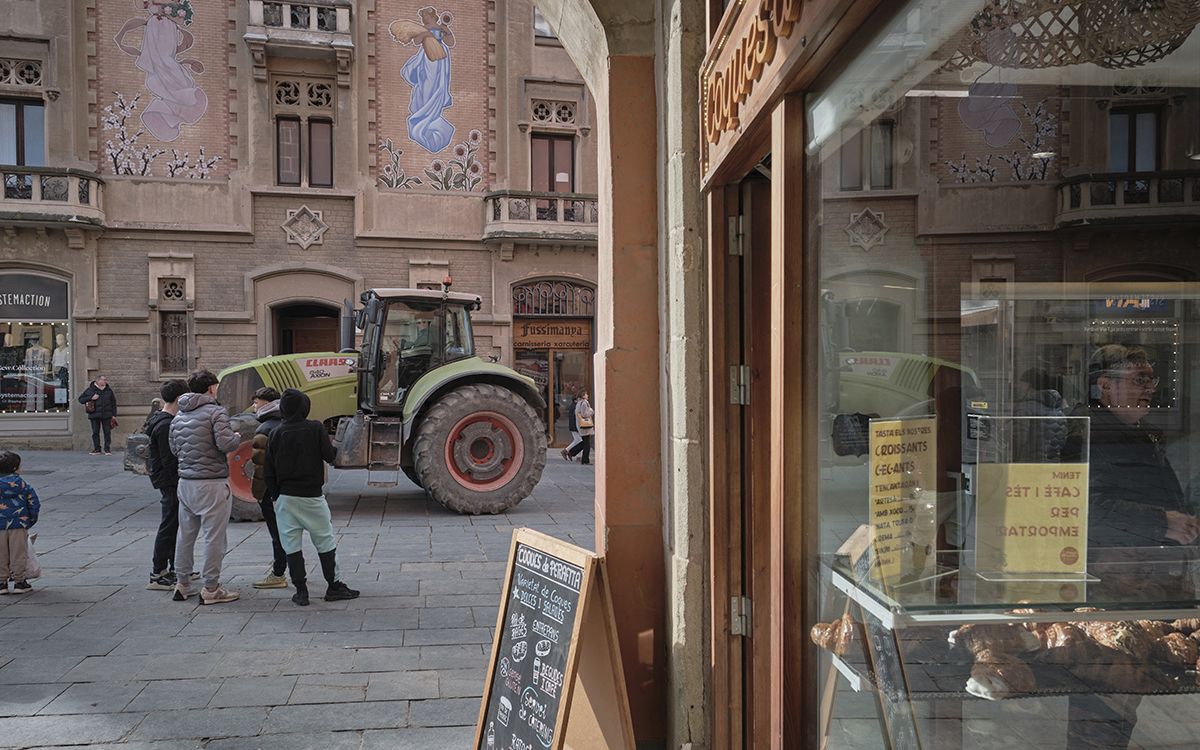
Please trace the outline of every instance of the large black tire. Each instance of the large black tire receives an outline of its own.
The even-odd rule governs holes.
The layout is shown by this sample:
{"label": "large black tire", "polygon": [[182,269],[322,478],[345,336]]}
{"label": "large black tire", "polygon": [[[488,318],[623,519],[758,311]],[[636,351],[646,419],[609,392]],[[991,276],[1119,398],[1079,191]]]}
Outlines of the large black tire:
{"label": "large black tire", "polygon": [[517,394],[505,388],[488,384],[474,384],[461,387],[444,395],[426,414],[418,429],[414,449],[414,462],[419,483],[435,499],[451,510],[470,514],[499,513],[515,506],[531,493],[541,477],[546,459],[546,435],[538,413]]}

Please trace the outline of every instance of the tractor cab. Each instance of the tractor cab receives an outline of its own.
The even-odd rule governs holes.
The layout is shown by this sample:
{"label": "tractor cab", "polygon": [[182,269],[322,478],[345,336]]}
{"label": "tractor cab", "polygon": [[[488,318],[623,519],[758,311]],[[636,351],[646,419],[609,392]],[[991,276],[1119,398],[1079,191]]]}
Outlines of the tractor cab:
{"label": "tractor cab", "polygon": [[382,414],[400,414],[412,386],[427,372],[446,364],[475,355],[469,312],[480,307],[480,298],[475,295],[450,292],[446,282],[442,290],[374,289],[363,293],[360,299],[364,306],[357,311],[355,321],[363,333],[359,372],[359,406],[364,412]]}

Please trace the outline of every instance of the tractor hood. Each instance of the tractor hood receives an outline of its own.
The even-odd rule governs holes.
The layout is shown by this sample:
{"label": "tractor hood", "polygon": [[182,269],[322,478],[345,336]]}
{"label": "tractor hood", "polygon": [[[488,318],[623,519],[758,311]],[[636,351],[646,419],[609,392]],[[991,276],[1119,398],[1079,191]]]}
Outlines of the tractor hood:
{"label": "tractor hood", "polygon": [[353,370],[357,363],[357,356],[330,352],[317,352],[274,356],[256,359],[221,371],[219,375],[218,400],[233,414],[249,410],[253,392],[263,386],[271,386],[281,393],[288,388],[299,390],[310,398],[312,406],[309,418],[322,421],[335,416],[353,414],[357,410],[356,395],[357,378]]}

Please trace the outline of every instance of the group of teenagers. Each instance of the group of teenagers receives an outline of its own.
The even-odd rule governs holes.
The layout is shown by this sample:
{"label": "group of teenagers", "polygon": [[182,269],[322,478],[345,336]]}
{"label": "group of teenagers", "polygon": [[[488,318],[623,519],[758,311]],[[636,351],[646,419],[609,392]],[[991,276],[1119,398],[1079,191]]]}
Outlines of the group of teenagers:
{"label": "group of teenagers", "polygon": [[[160,389],[162,408],[149,417],[143,431],[149,436],[149,466],[152,485],[161,492],[162,516],[153,548],[152,570],[147,589],[173,591],[174,601],[187,601],[195,592],[203,605],[237,601],[240,593],[221,584],[221,568],[227,548],[227,528],[232,506],[227,455],[239,448],[242,439],[232,427],[227,410],[217,402],[217,376],[201,369],[185,380],[169,380]],[[259,422],[253,441],[254,491],[271,537],[273,559],[265,577],[253,583],[254,588],[288,588],[287,572],[295,591],[291,600],[300,607],[310,604],[301,538],[306,530],[316,550],[327,586],[324,598],[328,601],[352,599],[360,595],[340,579],[331,514],[323,492],[326,464],[332,464],[337,454],[323,425],[309,417],[310,398],[298,390],[263,387],[255,391],[251,405]],[[196,539],[202,540],[204,561],[199,577],[193,571]],[[194,579],[204,579],[198,591],[193,590]]]}

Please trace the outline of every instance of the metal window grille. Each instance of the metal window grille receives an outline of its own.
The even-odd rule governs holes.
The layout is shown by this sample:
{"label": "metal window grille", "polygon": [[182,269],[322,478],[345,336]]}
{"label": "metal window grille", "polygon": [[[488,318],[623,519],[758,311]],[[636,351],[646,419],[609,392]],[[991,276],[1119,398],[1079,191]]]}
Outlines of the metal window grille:
{"label": "metal window grille", "polygon": [[160,311],[159,315],[160,319],[160,373],[180,373],[188,371],[188,320],[186,311]]}
{"label": "metal window grille", "polygon": [[530,316],[556,316],[593,317],[595,313],[595,292],[593,288],[569,281],[557,280],[545,280],[518,285],[512,289],[513,315]]}

